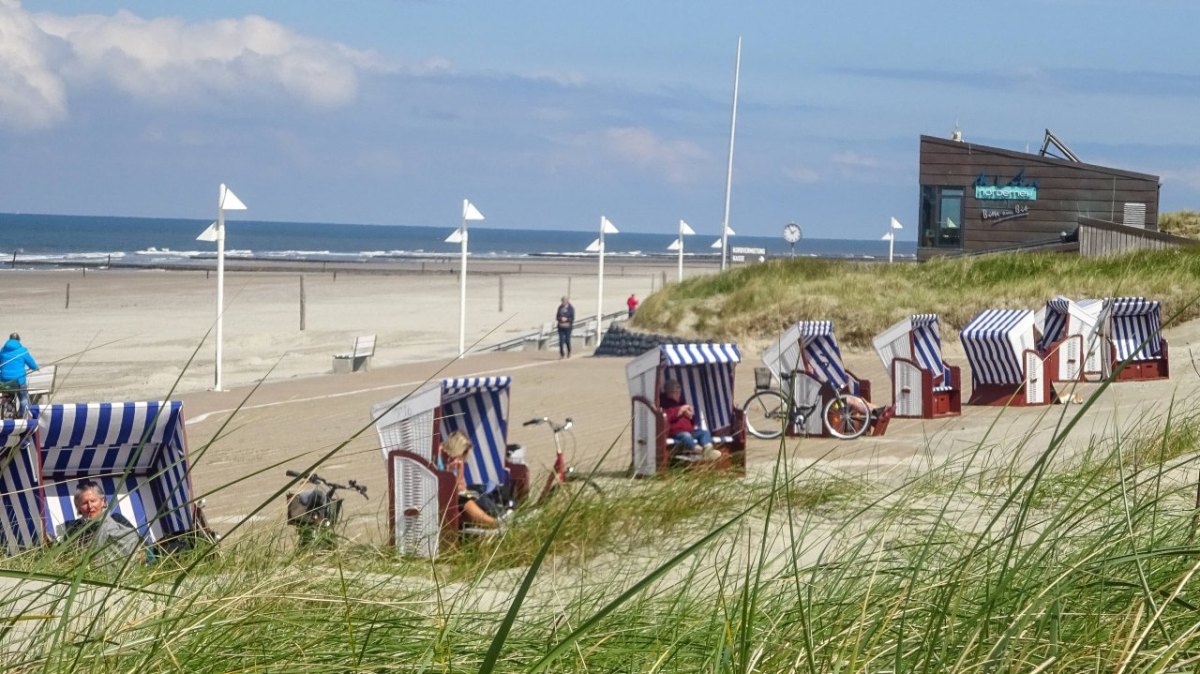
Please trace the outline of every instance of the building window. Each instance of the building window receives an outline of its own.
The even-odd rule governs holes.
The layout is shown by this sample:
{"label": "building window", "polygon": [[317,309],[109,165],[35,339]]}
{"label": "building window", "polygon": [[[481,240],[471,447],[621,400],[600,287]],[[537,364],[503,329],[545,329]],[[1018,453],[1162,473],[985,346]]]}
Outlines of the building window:
{"label": "building window", "polygon": [[920,221],[920,243],[921,247],[946,248],[962,248],[961,226],[963,221],[964,188],[960,187],[938,186],[922,186]]}

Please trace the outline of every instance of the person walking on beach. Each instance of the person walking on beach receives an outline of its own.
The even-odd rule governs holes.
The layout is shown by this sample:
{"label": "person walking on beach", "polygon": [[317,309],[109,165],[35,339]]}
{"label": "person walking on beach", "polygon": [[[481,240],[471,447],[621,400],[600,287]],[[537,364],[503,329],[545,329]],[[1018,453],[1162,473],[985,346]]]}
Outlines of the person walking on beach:
{"label": "person walking on beach", "polygon": [[627,300],[628,314],[628,318],[632,318],[635,313],[639,303],[634,293],[631,293]]}
{"label": "person walking on beach", "polygon": [[29,397],[26,376],[27,369],[34,372],[40,368],[28,350],[21,342],[19,333],[14,332],[0,350],[0,385],[7,389],[18,391],[19,408],[18,415],[25,416],[29,406]]}
{"label": "person walking on beach", "polygon": [[567,296],[563,296],[556,313],[556,323],[558,331],[560,358],[569,358],[571,351],[571,335],[575,318],[575,311]]}

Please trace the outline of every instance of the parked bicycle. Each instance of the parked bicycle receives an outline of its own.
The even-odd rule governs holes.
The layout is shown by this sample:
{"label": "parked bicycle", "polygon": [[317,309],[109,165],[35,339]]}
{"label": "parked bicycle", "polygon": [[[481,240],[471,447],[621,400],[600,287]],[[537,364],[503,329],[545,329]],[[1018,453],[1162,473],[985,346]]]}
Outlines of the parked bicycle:
{"label": "parked bicycle", "polygon": [[562,434],[566,433],[570,436],[572,445],[572,454],[574,454],[574,436],[571,432],[573,425],[573,420],[568,417],[561,423],[557,423],[547,417],[529,419],[523,425],[527,427],[544,424],[548,425],[553,437],[556,455],[554,465],[551,473],[547,479],[538,501],[540,505],[555,492],[571,483],[580,482],[588,486],[597,493],[602,493],[601,488],[591,477],[577,473],[573,466],[568,465],[564,455]]}
{"label": "parked bicycle", "polygon": [[314,473],[305,476],[295,470],[287,470],[286,475],[293,478],[304,477],[311,486],[298,493],[286,492],[288,524],[297,529],[299,547],[329,549],[336,547],[337,537],[337,528],[340,522],[343,499],[335,494],[340,490],[350,490],[358,493],[368,500],[367,487],[351,480],[345,485],[328,481]]}
{"label": "parked bicycle", "polygon": [[157,543],[157,554],[167,556],[188,553],[198,550],[207,553],[217,551],[216,546],[220,539],[220,535],[209,526],[204,511],[206,504],[205,499],[201,499],[195,503],[193,524],[190,529],[164,538]]}
{"label": "parked bicycle", "polygon": [[774,439],[780,437],[786,428],[803,428],[814,414],[819,414],[823,426],[831,436],[841,439],[853,439],[862,435],[883,415],[886,408],[874,408],[862,397],[850,394],[842,390],[834,390],[832,398],[822,404],[822,398],[818,396],[812,404],[803,404],[791,399],[791,377],[784,375],[778,387],[774,385],[775,377],[769,377],[767,382],[756,372],[756,391],[743,405],[748,433],[760,439]]}
{"label": "parked bicycle", "polygon": [[0,382],[0,419],[6,420],[19,418],[19,389],[7,386]]}

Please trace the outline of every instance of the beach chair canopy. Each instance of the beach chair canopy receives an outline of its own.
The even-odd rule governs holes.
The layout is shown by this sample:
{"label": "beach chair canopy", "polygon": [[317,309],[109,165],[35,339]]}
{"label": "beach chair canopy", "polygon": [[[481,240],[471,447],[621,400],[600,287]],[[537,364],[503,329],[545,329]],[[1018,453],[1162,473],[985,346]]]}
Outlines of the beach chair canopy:
{"label": "beach chair canopy", "polygon": [[741,361],[740,351],[735,344],[708,344],[678,344],[662,345],[648,351],[637,357],[627,365],[627,377],[630,395],[644,397],[657,405],[663,385],[667,380],[678,380],[682,386],[684,399],[697,411],[697,426],[711,431],[726,428],[732,424],[734,401],[734,377],[736,365]]}
{"label": "beach chair canopy", "polygon": [[937,314],[917,314],[897,322],[875,338],[872,343],[886,371],[891,377],[891,364],[897,357],[914,361],[923,369],[933,373],[936,383],[946,377],[948,366],[943,362],[939,328],[939,318]]}
{"label": "beach chair canopy", "polygon": [[436,437],[443,439],[455,431],[462,430],[471,438],[474,448],[466,464],[465,478],[468,485],[507,485],[509,476],[505,463],[511,378],[507,376],[459,378],[428,382],[410,395],[377,404],[372,409],[385,460],[390,451],[399,449],[415,453],[434,466],[435,418],[439,424]]}
{"label": "beach chair canopy", "polygon": [[73,499],[78,481],[86,478],[98,483],[109,497],[116,500],[115,509],[136,525],[142,535],[152,541],[190,530],[193,525],[190,479],[182,404],[178,401],[79,404],[59,404],[31,407],[38,419],[37,444],[40,452],[42,489],[45,499],[45,526],[53,536],[65,522],[77,518]]}
{"label": "beach chair canopy", "polygon": [[1088,343],[1095,337],[1104,304],[1104,300],[1092,299],[1072,300],[1063,296],[1058,296],[1046,302],[1044,308],[1035,315],[1035,323],[1042,333],[1037,345],[1039,350],[1046,351],[1053,344],[1069,336],[1080,335]]}
{"label": "beach chair canopy", "polygon": [[1115,348],[1115,360],[1120,361],[1128,359],[1135,361],[1162,358],[1161,318],[1161,302],[1140,297],[1123,297],[1109,300],[1106,306],[1109,324],[1109,336]]}
{"label": "beach chair canopy", "polygon": [[768,345],[763,354],[763,362],[778,379],[795,372],[806,372],[821,382],[830,384],[834,389],[840,389],[853,382],[845,367],[836,338],[832,321],[799,321]]}
{"label": "beach chair canopy", "polygon": [[963,328],[960,335],[972,372],[972,380],[975,387],[988,384],[1020,385],[1024,382],[1023,351],[1034,349],[1034,312],[1027,310],[993,309],[980,312]]}
{"label": "beach chair canopy", "polygon": [[34,419],[17,419],[0,421],[0,505],[3,509],[3,519],[0,523],[0,544],[8,554],[15,554],[21,550],[38,545],[42,539],[39,512],[37,451],[34,440],[38,421]]}

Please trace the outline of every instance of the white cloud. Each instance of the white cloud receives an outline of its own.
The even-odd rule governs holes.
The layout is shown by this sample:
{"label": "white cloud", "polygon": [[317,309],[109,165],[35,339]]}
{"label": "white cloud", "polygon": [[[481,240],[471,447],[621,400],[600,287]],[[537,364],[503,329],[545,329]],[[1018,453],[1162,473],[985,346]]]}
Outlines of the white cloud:
{"label": "white cloud", "polygon": [[880,164],[879,160],[873,157],[858,154],[852,151],[836,153],[831,159],[831,162],[836,165],[848,169],[871,169],[878,168]]}
{"label": "white cloud", "polygon": [[61,50],[62,45],[38,29],[30,17],[15,0],[0,0],[0,67],[0,124],[20,130],[46,128],[59,122],[67,117],[67,97],[65,85],[54,72],[54,60]]}
{"label": "white cloud", "polygon": [[817,182],[820,178],[819,174],[814,170],[810,168],[801,166],[791,166],[782,168],[784,176],[793,181],[800,184],[809,184]]}
{"label": "white cloud", "polygon": [[[161,105],[253,99],[281,99],[320,109],[345,106],[357,98],[359,74],[365,71],[395,72],[402,69],[369,52],[363,52],[335,43],[300,35],[279,24],[259,16],[191,23],[177,18],[144,19],[124,10],[112,15],[65,15],[27,12],[17,0],[0,0],[0,124],[20,130],[50,127],[68,117],[68,92],[89,88],[113,89],[141,102]],[[453,67],[444,59],[432,59],[426,63],[404,69],[418,74],[447,72]]]}
{"label": "white cloud", "polygon": [[645,127],[622,127],[606,129],[600,142],[606,152],[621,160],[626,161],[646,170],[659,173],[670,183],[683,184],[693,182],[703,174],[711,162],[708,154],[694,142],[682,140],[664,140]]}

